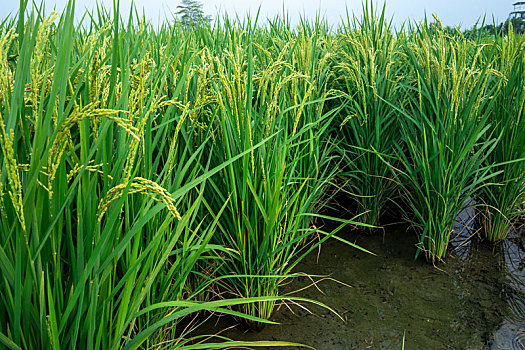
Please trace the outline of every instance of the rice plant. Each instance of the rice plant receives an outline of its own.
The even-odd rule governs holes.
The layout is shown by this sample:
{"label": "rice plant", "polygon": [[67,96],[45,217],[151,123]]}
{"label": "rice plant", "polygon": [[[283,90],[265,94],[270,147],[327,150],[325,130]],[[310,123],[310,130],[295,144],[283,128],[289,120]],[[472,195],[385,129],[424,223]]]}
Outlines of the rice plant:
{"label": "rice plant", "polygon": [[343,174],[347,184],[345,189],[357,202],[358,220],[368,225],[375,226],[380,225],[380,218],[388,201],[394,197],[396,185],[388,166],[376,153],[391,156],[394,152],[394,144],[399,141],[401,134],[397,121],[397,110],[390,105],[403,105],[404,91],[401,87],[401,82],[406,74],[405,58],[400,48],[400,41],[395,36],[385,15],[385,6],[378,16],[370,2],[362,7],[364,12],[362,21],[355,17],[351,20],[348,14],[346,23],[338,37],[338,55],[335,59],[337,63],[336,78],[346,103],[338,121],[340,125],[337,131],[343,141],[339,144],[344,161]]}
{"label": "rice plant", "polygon": [[488,186],[484,187],[478,196],[479,202],[479,221],[487,238],[491,241],[501,241],[523,213],[523,204],[525,200],[525,176],[523,171],[525,163],[525,122],[524,118],[525,96],[525,90],[523,82],[525,77],[524,68],[524,48],[525,42],[522,37],[510,31],[507,38],[495,37],[486,55],[487,64],[499,73],[499,79],[494,82],[496,89],[493,97],[494,101],[487,112],[490,116],[491,129],[487,135],[494,134],[501,135],[500,140],[493,151],[486,160],[487,164],[495,164],[494,171],[498,171],[498,175],[493,178]]}
{"label": "rice plant", "polygon": [[[420,243],[417,254],[423,249],[429,261],[435,262],[444,258],[453,229],[453,223],[460,212],[473,204],[472,199],[485,184],[499,172],[491,172],[492,164],[485,163],[497,143],[499,135],[489,135],[490,124],[486,113],[482,113],[492,101],[487,97],[493,94],[487,81],[492,78],[492,71],[480,62],[484,46],[469,41],[460,35],[454,36],[446,35],[442,29],[430,34],[428,25],[419,25],[403,45],[410,71],[407,81],[403,82],[408,105],[395,108],[400,112],[399,123],[402,133],[402,142],[396,144],[397,154],[393,159],[400,162],[399,167],[393,166],[406,204],[402,207],[408,220],[420,233]],[[389,164],[391,159],[384,157]]]}
{"label": "rice plant", "polygon": [[[333,149],[327,130],[336,110],[325,112],[322,105],[330,96],[327,90],[329,54],[322,50],[328,47],[319,31],[310,32],[305,27],[295,35],[285,27],[278,28],[283,38],[274,37],[268,48],[261,46],[255,38],[260,34],[250,21],[242,28],[228,27],[229,32],[247,32],[241,43],[228,42],[221,54],[206,53],[199,65],[207,70],[201,74],[209,79],[204,85],[214,92],[201,93],[216,96],[216,100],[205,107],[211,117],[209,122],[214,130],[214,142],[210,143],[211,165],[220,164],[252,147],[257,141],[266,140],[262,146],[244,155],[239,162],[232,163],[222,172],[210,180],[211,189],[205,194],[206,202],[213,209],[227,203],[213,241],[230,249],[232,254],[222,255],[223,262],[218,269],[218,276],[229,276],[220,280],[221,288],[236,297],[278,296],[281,281],[288,276],[294,266],[313,246],[301,244],[311,235],[318,232],[311,224],[321,199],[335,172]],[[243,312],[268,320],[272,314],[275,300],[261,303],[244,304]],[[273,22],[273,29],[284,24]]]}

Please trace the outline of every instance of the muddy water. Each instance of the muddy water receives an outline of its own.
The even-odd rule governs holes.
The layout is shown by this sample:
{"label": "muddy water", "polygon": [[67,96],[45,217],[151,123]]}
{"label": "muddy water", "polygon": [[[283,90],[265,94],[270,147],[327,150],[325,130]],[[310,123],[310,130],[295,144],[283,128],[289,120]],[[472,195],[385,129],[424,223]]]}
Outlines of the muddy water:
{"label": "muddy water", "polygon": [[[320,349],[400,349],[405,333],[405,349],[525,349],[525,249],[515,232],[505,244],[495,247],[473,240],[457,249],[447,260],[436,268],[420,259],[414,261],[416,235],[402,226],[386,230],[384,237],[350,231],[340,235],[377,254],[374,256],[366,254],[334,240],[324,244],[320,251],[310,255],[295,270],[310,274],[329,275],[331,279],[324,279],[316,284],[319,289],[311,287],[294,295],[315,299],[332,307],[342,318],[318,307],[309,307],[310,313],[294,305],[280,307],[273,319],[281,324],[266,327],[260,332],[243,331],[237,328],[223,334],[237,340],[282,340],[298,342]],[[311,279],[300,277],[284,287],[283,293],[311,284]],[[222,329],[235,323],[232,319],[222,318],[215,325],[215,330]],[[452,243],[457,247],[465,238],[460,236]]]}

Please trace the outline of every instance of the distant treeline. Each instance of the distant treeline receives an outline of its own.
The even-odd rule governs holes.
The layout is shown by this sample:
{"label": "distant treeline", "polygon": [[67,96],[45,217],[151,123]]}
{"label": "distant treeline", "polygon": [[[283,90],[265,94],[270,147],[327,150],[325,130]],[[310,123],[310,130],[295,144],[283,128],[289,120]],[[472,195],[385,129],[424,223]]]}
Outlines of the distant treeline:
{"label": "distant treeline", "polygon": [[[500,23],[499,25],[491,24],[477,24],[471,28],[463,30],[458,27],[446,26],[443,29],[446,34],[454,34],[460,32],[464,35],[468,37],[477,36],[508,35],[510,30],[517,34],[525,34],[525,22],[523,19],[515,17],[517,18],[510,18],[504,22]],[[433,22],[430,26],[435,27],[436,31],[440,26],[438,22]]]}

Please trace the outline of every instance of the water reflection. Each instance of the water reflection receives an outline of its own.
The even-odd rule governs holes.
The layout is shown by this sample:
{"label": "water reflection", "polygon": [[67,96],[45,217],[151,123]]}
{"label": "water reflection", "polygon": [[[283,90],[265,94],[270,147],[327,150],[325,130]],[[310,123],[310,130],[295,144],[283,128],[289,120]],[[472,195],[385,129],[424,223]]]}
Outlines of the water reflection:
{"label": "water reflection", "polygon": [[[461,270],[466,269],[470,270],[465,278],[473,278],[473,274],[477,274],[476,267],[480,268],[485,280],[488,278],[493,281],[495,286],[501,287],[497,298],[506,302],[504,309],[495,311],[502,316],[492,318],[498,325],[486,343],[485,349],[525,349],[525,247],[517,230],[512,230],[509,234],[508,240],[495,246],[484,244],[477,239],[477,232],[475,228],[475,212],[472,208],[460,214],[454,228],[456,234],[453,238],[451,244],[455,256],[463,262],[458,266]],[[458,280],[462,280],[461,271],[456,271]],[[458,288],[464,287],[458,284]]]}
{"label": "water reflection", "polygon": [[493,349],[525,349],[525,251],[521,245],[520,238],[517,231],[511,232],[507,241],[502,244],[502,269],[504,269],[505,278],[502,292],[506,299],[509,306],[509,311],[497,332],[495,332],[494,337]]}

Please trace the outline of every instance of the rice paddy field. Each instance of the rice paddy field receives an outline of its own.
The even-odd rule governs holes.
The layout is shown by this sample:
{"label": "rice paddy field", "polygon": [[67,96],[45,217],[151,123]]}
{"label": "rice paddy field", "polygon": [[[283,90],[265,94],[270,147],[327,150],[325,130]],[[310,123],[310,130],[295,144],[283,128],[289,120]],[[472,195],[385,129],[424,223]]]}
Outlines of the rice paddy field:
{"label": "rice paddy field", "polygon": [[[100,6],[78,14],[72,0],[61,14],[21,0],[18,14],[0,20],[0,349],[202,349],[315,346],[319,348],[402,348],[405,342],[415,348],[506,348],[506,344],[525,349],[525,239],[522,232],[525,204],[525,37],[513,34],[445,32],[437,19],[394,28],[382,12],[365,3],[362,18],[349,14],[335,27],[319,18],[292,26],[285,15],[272,19],[222,17],[208,25],[187,25],[167,20],[153,27],[133,7],[126,16]],[[295,328],[352,327],[356,332],[331,333],[340,343],[320,343],[301,334],[271,333],[283,319],[282,309],[286,306],[325,315],[331,322],[296,324]],[[209,323],[218,314],[259,336],[222,331],[222,323]],[[396,327],[384,325],[372,336],[362,335],[381,320],[392,319],[392,313],[406,312]],[[422,322],[446,322],[447,326],[419,331]],[[324,298],[320,281],[336,292],[338,299]],[[469,212],[468,229],[458,223]],[[434,307],[442,310],[428,318]]]}

